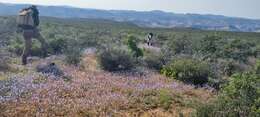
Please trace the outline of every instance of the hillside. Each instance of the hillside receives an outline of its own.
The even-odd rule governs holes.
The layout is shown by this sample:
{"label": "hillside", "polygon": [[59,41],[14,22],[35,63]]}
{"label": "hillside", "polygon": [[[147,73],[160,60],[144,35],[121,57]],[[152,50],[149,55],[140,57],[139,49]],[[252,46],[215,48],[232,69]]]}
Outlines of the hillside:
{"label": "hillside", "polygon": [[[128,22],[120,22],[103,19],[65,18],[41,17],[41,22],[39,29],[48,44],[48,57],[42,57],[41,43],[35,39],[32,42],[31,56],[28,58],[28,65],[22,65],[21,61],[21,57],[24,47],[24,40],[21,32],[17,30],[14,16],[0,16],[0,116],[15,117],[39,116],[42,117],[69,117],[73,116],[78,117],[105,117],[109,116],[120,117],[186,117],[194,116],[195,117],[225,117],[225,116],[252,117],[259,115],[259,86],[260,63],[259,59],[260,55],[260,33],[250,32],[208,31],[190,28],[156,28],[140,27]],[[151,40],[152,45],[148,46],[145,41],[147,34],[152,32],[155,37]]]}
{"label": "hillside", "polygon": [[[152,11],[148,12],[136,11],[109,10],[87,9],[76,8],[64,6],[41,6],[39,7],[42,16],[56,17],[63,18],[82,18],[99,19],[103,19],[116,21],[123,22],[130,22],[142,27],[154,27],[152,28],[159,27],[163,28],[184,27],[195,28],[199,29],[210,30],[235,31],[252,32],[258,32],[260,29],[260,20],[255,20],[240,18],[227,17],[223,16],[213,15],[186,14],[179,14],[160,11]],[[0,15],[16,15],[19,10],[24,7],[29,5],[10,4],[6,4],[0,3]]]}

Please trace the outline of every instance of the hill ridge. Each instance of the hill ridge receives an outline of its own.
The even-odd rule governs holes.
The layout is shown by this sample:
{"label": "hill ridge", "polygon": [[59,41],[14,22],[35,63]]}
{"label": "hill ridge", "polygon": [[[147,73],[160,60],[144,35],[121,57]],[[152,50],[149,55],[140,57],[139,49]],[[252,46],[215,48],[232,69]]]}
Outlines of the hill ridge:
{"label": "hill ridge", "polygon": [[[46,16],[62,18],[80,18],[99,19],[103,19],[116,21],[121,22],[130,22],[137,25],[141,27],[160,28],[167,28],[184,27],[201,29],[206,30],[215,30],[228,31],[249,32],[258,32],[260,29],[260,20],[243,18],[231,17],[220,15],[213,15],[209,14],[203,15],[191,13],[184,14],[168,12],[158,10],[148,11],[123,10],[106,10],[86,8],[80,8],[69,6],[46,6],[38,5],[42,16]],[[12,4],[0,3],[0,15],[4,16],[7,15],[16,15],[19,10],[24,7],[26,7],[30,4]]]}

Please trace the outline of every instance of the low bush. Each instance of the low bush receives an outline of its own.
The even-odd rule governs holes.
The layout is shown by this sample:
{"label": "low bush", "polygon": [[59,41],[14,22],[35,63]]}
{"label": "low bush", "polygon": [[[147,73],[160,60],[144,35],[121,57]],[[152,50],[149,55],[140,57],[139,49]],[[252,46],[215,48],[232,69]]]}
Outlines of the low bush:
{"label": "low bush", "polygon": [[188,58],[185,58],[181,59],[173,60],[171,64],[164,67],[161,71],[161,73],[169,77],[182,81],[186,83],[192,83],[190,84],[200,85],[204,84],[208,82],[208,78],[210,74],[210,72],[208,64],[204,62],[197,60]]}
{"label": "low bush", "polygon": [[247,62],[248,57],[255,56],[256,56],[257,53],[255,49],[256,48],[256,44],[253,42],[241,40],[233,40],[227,43],[223,46],[221,51],[220,51],[223,59],[224,58],[229,58],[233,59],[237,61],[243,62]]}
{"label": "low bush", "polygon": [[221,37],[217,36],[207,36],[209,35],[206,36],[200,41],[198,49],[197,49],[199,53],[201,53],[205,56],[205,60],[207,58],[211,58],[215,59],[215,58],[220,56],[220,53],[219,53],[221,49],[221,45],[222,47],[224,43],[223,44],[223,39]]}
{"label": "low bush", "polygon": [[1,48],[3,50],[0,50],[0,73],[2,71],[6,71],[10,69],[9,62],[11,62],[7,60],[11,58],[8,58],[9,54],[5,52],[4,53],[5,49]]}
{"label": "low bush", "polygon": [[216,59],[215,61],[211,62],[210,61],[210,66],[211,66],[213,70],[212,70],[214,73],[216,77],[217,75],[219,79],[220,78],[224,76],[230,76],[236,73],[242,72],[247,70],[249,69],[249,65],[244,64],[246,63],[241,63],[232,59]]}
{"label": "low bush", "polygon": [[6,71],[10,68],[8,64],[5,60],[0,57],[0,71]]}
{"label": "low bush", "polygon": [[50,48],[52,53],[55,54],[61,54],[67,46],[67,44],[66,40],[62,39],[52,39],[54,40],[50,40],[49,43]]}
{"label": "low bush", "polygon": [[202,105],[203,106],[198,106],[197,112],[197,116],[200,117],[230,117],[255,117],[260,116],[260,107],[259,103],[260,97],[259,99],[260,93],[260,76],[255,74],[256,73],[249,72],[245,73],[241,73],[235,74],[231,77],[229,82],[221,91],[219,95],[216,100],[208,104]]}
{"label": "low bush", "polygon": [[23,41],[24,41],[23,37],[17,34],[13,36],[12,36],[10,40],[9,39],[8,50],[9,52],[14,53],[18,55],[22,55],[24,47]]}
{"label": "low bush", "polygon": [[138,48],[137,45],[136,38],[134,36],[130,35],[129,37],[128,35],[127,43],[128,47],[135,58],[136,57],[142,57],[143,56],[143,52],[142,49]]}
{"label": "low bush", "polygon": [[33,42],[31,50],[31,56],[43,56],[43,50],[41,46],[40,42],[36,41],[38,40],[33,40]]}
{"label": "low bush", "polygon": [[179,54],[183,54],[190,55],[193,53],[193,46],[194,46],[192,42],[192,39],[189,39],[188,36],[184,35],[186,36],[184,36],[180,38],[175,38],[175,36],[172,40],[166,41],[166,42],[163,48],[162,47],[162,52],[166,55],[164,56],[171,57]]}
{"label": "low bush", "polygon": [[77,42],[74,42],[70,43],[67,47],[64,52],[65,58],[65,62],[72,65],[79,65],[79,62],[80,64],[82,58],[82,54],[83,48],[79,46],[77,46],[79,45],[75,43]]}
{"label": "low bush", "polygon": [[174,101],[174,95],[172,95],[172,93],[167,89],[161,89],[159,90],[150,90],[144,91],[142,96],[144,97],[142,101],[141,99],[141,103],[144,103],[146,109],[147,108],[156,108],[160,107],[164,109],[165,110],[171,109],[170,108]]}
{"label": "low bush", "polygon": [[260,59],[256,61],[255,70],[257,75],[258,74],[259,76],[260,73]]}
{"label": "low bush", "polygon": [[158,95],[159,99],[158,98],[159,101],[159,105],[162,107],[166,110],[168,110],[173,102],[173,97],[170,92],[171,91],[165,90],[160,90],[159,93],[159,97]]}
{"label": "low bush", "polygon": [[151,69],[157,70],[161,70],[163,68],[164,62],[163,55],[162,57],[161,53],[151,52],[146,52],[144,57],[144,61],[146,66]]}
{"label": "low bush", "polygon": [[[12,38],[8,45],[8,48],[9,52],[14,53],[19,56],[22,55],[25,47],[25,45],[23,37],[19,36],[16,36],[12,37],[13,39]],[[41,49],[41,44],[38,40],[34,39],[32,40],[31,55],[32,56],[42,56],[43,54],[42,47]]]}
{"label": "low bush", "polygon": [[135,67],[135,63],[134,59],[128,51],[122,50],[111,48],[105,50],[100,52],[99,55],[99,62],[101,66],[104,70],[111,71],[121,71],[130,70]]}

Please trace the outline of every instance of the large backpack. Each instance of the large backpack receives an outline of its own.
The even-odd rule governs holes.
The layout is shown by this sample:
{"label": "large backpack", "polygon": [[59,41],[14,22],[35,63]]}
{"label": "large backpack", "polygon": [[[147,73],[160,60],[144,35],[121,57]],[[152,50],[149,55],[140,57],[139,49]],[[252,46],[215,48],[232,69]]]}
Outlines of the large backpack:
{"label": "large backpack", "polygon": [[33,13],[32,10],[28,9],[29,10],[24,10],[20,11],[17,17],[17,23],[18,27],[20,27],[24,29],[32,28],[34,27],[34,23],[33,16],[32,17]]}

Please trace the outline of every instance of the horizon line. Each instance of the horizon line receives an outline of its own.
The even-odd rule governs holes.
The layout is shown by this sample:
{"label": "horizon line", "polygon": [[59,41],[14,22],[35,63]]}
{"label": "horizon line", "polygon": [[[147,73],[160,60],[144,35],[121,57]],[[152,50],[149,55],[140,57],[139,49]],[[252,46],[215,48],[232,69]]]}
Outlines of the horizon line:
{"label": "horizon line", "polygon": [[98,10],[115,11],[125,11],[142,12],[152,12],[157,11],[167,13],[176,14],[193,15],[205,15],[220,16],[230,18],[235,18],[251,20],[256,20],[260,21],[260,19],[256,18],[243,17],[239,16],[230,16],[218,14],[204,13],[206,14],[202,13],[178,13],[170,11],[154,9],[155,10],[142,10],[126,9],[128,10],[124,9],[108,9],[92,8],[82,7],[70,5],[52,5],[40,4],[24,3],[12,3],[4,2],[0,2],[0,4],[18,5],[34,5],[44,7],[63,7],[79,9],[83,9],[88,10],[86,9]]}

